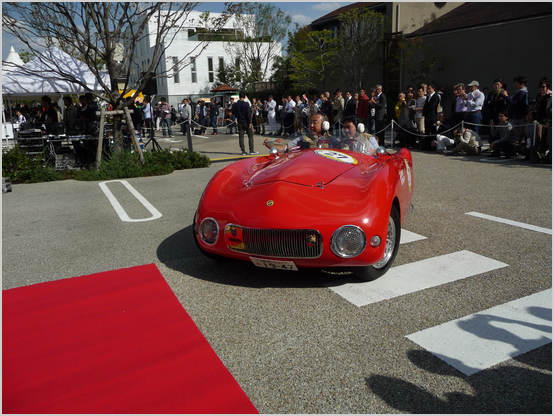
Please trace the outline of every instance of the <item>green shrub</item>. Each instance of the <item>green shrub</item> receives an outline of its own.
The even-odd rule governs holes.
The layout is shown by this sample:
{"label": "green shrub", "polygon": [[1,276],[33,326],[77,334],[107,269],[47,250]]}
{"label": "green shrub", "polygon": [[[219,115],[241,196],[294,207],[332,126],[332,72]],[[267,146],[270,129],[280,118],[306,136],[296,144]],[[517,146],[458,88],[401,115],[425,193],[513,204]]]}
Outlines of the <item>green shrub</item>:
{"label": "green shrub", "polygon": [[2,157],[2,177],[10,177],[12,183],[30,183],[60,180],[71,178],[83,181],[96,181],[169,174],[176,170],[208,167],[211,162],[207,156],[183,149],[172,152],[168,149],[154,152],[143,152],[145,165],[141,164],[137,153],[132,153],[128,151],[109,154],[104,155],[98,171],[94,165],[85,170],[56,171],[54,167],[44,161],[44,155],[29,155],[18,146],[8,150],[3,150]]}
{"label": "green shrub", "polygon": [[180,149],[172,153],[173,159],[173,165],[176,170],[195,168],[208,167],[211,163],[210,159],[206,156],[202,154],[195,152],[190,152],[186,149]]}
{"label": "green shrub", "polygon": [[68,173],[56,171],[52,165],[44,162],[44,152],[39,155],[30,155],[18,145],[10,149],[3,149],[2,154],[2,176],[10,178],[12,183],[32,183],[45,182],[65,179],[68,175]]}

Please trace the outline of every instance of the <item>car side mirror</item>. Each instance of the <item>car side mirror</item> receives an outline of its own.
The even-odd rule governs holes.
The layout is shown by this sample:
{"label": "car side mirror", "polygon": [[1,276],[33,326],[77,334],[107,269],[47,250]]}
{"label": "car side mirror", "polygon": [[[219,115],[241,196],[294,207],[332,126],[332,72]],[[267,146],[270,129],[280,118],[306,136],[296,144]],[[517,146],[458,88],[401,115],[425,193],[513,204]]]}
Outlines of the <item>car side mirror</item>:
{"label": "car side mirror", "polygon": [[387,151],[385,147],[381,146],[377,148],[374,154],[374,157],[377,159],[379,159],[381,154],[382,155],[387,154]]}

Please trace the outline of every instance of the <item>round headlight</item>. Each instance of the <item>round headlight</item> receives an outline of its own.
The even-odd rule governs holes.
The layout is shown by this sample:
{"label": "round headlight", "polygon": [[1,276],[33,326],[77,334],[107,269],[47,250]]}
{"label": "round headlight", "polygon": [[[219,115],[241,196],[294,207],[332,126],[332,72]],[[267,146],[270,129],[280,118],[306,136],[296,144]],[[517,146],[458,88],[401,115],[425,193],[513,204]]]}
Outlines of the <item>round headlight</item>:
{"label": "round headlight", "polygon": [[207,244],[212,245],[216,242],[219,232],[219,227],[217,222],[212,218],[205,218],[200,225],[200,231],[199,233],[202,240]]}
{"label": "round headlight", "polygon": [[366,246],[366,238],[362,229],[356,226],[348,225],[339,228],[334,233],[331,239],[331,249],[338,257],[349,258],[354,257],[363,252]]}

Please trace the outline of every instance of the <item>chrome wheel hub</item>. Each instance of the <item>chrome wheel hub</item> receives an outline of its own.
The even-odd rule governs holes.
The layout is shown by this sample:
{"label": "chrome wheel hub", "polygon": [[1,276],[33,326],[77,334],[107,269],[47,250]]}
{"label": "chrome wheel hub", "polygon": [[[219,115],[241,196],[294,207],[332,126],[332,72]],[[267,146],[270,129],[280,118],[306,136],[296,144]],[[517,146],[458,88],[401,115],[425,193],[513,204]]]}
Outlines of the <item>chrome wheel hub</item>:
{"label": "chrome wheel hub", "polygon": [[393,216],[389,216],[389,221],[385,251],[384,256],[379,262],[373,265],[374,268],[379,269],[384,267],[388,262],[392,256],[394,249],[396,241],[396,229],[394,221],[392,217]]}

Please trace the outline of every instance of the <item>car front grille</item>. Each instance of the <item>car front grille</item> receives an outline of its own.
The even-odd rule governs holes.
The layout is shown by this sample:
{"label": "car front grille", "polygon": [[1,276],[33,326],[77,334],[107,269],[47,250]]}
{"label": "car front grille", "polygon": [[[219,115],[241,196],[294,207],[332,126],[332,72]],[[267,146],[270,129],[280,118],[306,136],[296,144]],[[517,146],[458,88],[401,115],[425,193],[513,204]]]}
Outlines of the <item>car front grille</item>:
{"label": "car front grille", "polygon": [[[319,231],[311,229],[291,230],[246,228],[232,225],[226,227],[227,243],[228,247],[232,250],[248,254],[270,257],[289,258],[316,258],[320,256],[322,252],[322,238]],[[242,244],[237,244],[237,240],[229,236],[233,230],[233,235],[241,235]],[[229,238],[233,239],[233,244],[229,244]],[[240,233],[236,234],[239,229]]]}

